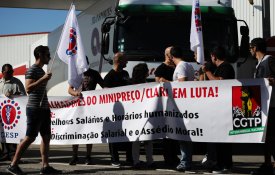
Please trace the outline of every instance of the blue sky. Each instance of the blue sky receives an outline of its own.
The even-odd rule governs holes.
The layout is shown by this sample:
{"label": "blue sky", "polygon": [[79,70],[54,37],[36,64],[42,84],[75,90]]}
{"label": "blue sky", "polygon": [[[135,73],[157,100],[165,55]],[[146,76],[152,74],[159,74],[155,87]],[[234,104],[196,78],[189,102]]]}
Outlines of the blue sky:
{"label": "blue sky", "polygon": [[50,32],[65,22],[68,10],[49,10],[33,9],[11,8],[0,8],[0,35],[13,34],[29,33],[38,32]]}

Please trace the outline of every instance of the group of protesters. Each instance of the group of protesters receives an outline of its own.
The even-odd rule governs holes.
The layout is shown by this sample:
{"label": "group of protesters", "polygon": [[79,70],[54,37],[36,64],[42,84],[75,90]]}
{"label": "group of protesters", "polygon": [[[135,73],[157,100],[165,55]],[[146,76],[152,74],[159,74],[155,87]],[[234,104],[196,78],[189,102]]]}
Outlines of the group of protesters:
{"label": "group of protesters", "polygon": [[[11,160],[11,164],[8,166],[7,171],[12,174],[24,174],[18,165],[23,154],[40,133],[42,139],[40,147],[42,162],[42,167],[39,174],[59,174],[63,172],[50,166],[48,156],[50,144],[51,132],[51,123],[50,110],[46,90],[47,82],[51,79],[52,73],[45,73],[42,67],[48,64],[51,58],[48,46],[39,46],[34,49],[35,63],[27,71],[25,75],[25,88],[18,78],[13,77],[13,67],[9,64],[3,65],[2,70],[3,77],[0,81],[0,89],[2,94],[10,98],[14,95],[29,95],[26,109],[27,121],[27,129],[25,138],[21,141],[16,150],[14,144],[2,143],[2,160]],[[235,72],[231,64],[226,61],[226,49],[220,46],[213,47],[209,54],[205,59],[206,63],[199,69],[200,77],[195,79],[195,72],[191,64],[185,60],[181,47],[175,46],[170,46],[165,49],[164,54],[165,59],[163,63],[158,66],[155,72],[155,81],[161,83],[175,81],[179,82],[190,81],[218,80],[231,79],[235,79]],[[97,71],[90,69],[83,73],[83,79],[80,89],[69,85],[68,94],[81,98],[82,96],[82,91],[90,91],[96,89],[97,84],[104,88],[110,88],[124,86],[134,84],[146,83],[149,75],[149,70],[146,63],[137,64],[133,69],[131,79],[128,72],[124,69],[127,65],[127,56],[120,52],[114,55],[113,62],[113,67],[103,79]],[[109,143],[109,148],[111,159],[111,165],[117,167],[121,166],[119,151],[122,147],[126,150],[126,164],[132,165],[134,169],[147,168],[155,168],[153,157],[153,145],[152,141],[144,141],[143,144],[145,148],[146,156],[146,163],[139,160],[141,141],[133,142]],[[166,164],[173,167],[177,170],[183,172],[192,171],[192,142],[184,141],[178,141],[170,139],[162,139],[161,143],[163,150],[163,156]],[[206,143],[207,147],[205,157],[202,161],[202,166],[208,171],[215,174],[227,174],[231,172],[233,164],[232,157],[232,145],[229,143]],[[250,44],[250,54],[258,60],[255,73],[253,78],[269,78],[271,85],[274,84],[275,72],[275,58],[266,54],[266,44],[264,38],[254,38]],[[268,116],[267,135],[263,150],[264,150],[265,161],[261,166],[254,174],[273,174],[273,168],[271,156],[275,158],[274,147],[274,136],[275,94],[273,89]],[[92,148],[92,144],[87,144],[85,163],[88,165],[94,164],[91,157]],[[69,163],[71,165],[75,165],[79,162],[78,153],[78,145],[73,145],[73,156]],[[198,55],[195,51],[194,55],[195,61]],[[180,151],[181,157],[177,157]],[[15,154],[12,159],[11,154]]]}

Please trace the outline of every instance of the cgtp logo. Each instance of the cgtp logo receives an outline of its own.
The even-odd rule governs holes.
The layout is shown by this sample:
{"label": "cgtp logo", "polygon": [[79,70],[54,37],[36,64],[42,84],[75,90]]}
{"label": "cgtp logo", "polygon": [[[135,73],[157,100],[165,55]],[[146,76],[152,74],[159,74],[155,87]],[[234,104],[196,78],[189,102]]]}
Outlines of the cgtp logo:
{"label": "cgtp logo", "polygon": [[66,50],[66,54],[71,56],[75,56],[73,55],[77,54],[77,34],[75,29],[74,28],[70,28],[69,43],[68,49]]}
{"label": "cgtp logo", "polygon": [[20,118],[21,112],[19,104],[17,103],[13,100],[7,99],[9,100],[3,100],[5,101],[1,102],[0,109],[0,122],[3,128],[9,130],[15,128],[18,123]]}
{"label": "cgtp logo", "polygon": [[261,95],[260,86],[254,85],[256,86],[233,86],[232,89],[232,115],[233,129],[228,133],[231,135],[243,134],[257,132],[262,132],[264,131],[264,127],[262,124],[261,98]]}

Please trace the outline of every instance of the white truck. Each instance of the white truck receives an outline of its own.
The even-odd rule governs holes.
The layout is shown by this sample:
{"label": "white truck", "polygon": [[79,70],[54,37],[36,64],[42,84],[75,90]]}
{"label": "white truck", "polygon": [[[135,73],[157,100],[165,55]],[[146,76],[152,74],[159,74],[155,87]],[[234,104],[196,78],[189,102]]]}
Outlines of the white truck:
{"label": "white truck", "polygon": [[[164,61],[164,51],[166,47],[173,45],[181,46],[184,50],[184,57],[193,60],[193,54],[190,50],[190,30],[191,20],[192,0],[122,0],[118,1],[114,0],[97,0],[94,4],[78,15],[78,21],[82,39],[85,49],[86,54],[89,59],[91,68],[100,71],[103,78],[112,67],[110,63],[115,52],[124,52],[128,59],[127,71],[131,74],[133,66],[141,62],[146,62],[149,67],[151,81],[154,77],[154,71],[159,64]],[[201,7],[204,47],[209,50],[216,45],[221,45],[226,48],[230,63],[235,63],[241,55],[245,58],[248,54],[248,27],[244,25],[240,28],[243,35],[242,47],[239,47],[237,20],[232,9],[230,0],[204,0],[200,1]],[[57,58],[54,63],[52,71],[54,75],[49,83],[49,95],[67,95],[67,66]],[[48,43],[53,56],[56,49],[57,45],[63,26],[49,34]]]}

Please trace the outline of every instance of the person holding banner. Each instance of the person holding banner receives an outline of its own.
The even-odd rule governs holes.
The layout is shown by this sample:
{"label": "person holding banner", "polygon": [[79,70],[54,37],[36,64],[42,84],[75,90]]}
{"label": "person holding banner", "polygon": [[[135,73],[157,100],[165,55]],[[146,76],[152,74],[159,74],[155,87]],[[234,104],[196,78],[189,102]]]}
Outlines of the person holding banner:
{"label": "person holding banner", "polygon": [[[214,65],[213,64],[211,60],[209,51],[205,49],[204,50],[204,56],[205,64],[208,70],[209,70],[213,73],[215,72],[216,66]],[[199,77],[198,80],[200,81],[209,80],[205,75],[203,71],[202,72],[202,68],[200,68],[198,72],[199,73]],[[197,53],[198,52],[194,51],[194,59],[197,60]]]}
{"label": "person holding banner", "polygon": [[[130,85],[130,79],[129,74],[127,71],[123,70],[126,66],[128,62],[127,59],[123,53],[119,52],[114,55],[113,62],[113,69],[109,71],[107,75],[104,78],[104,86],[109,88]],[[111,156],[111,165],[117,167],[121,166],[120,165],[119,156],[118,151],[120,147],[125,147],[126,149],[126,162],[132,164],[133,160],[132,157],[132,146],[131,142],[123,142],[121,143],[109,143],[109,148]]]}
{"label": "person holding banner", "polygon": [[273,168],[271,158],[271,154],[275,159],[275,152],[274,148],[275,138],[275,118],[274,120],[275,114],[275,93],[274,89],[275,67],[275,58],[270,55],[266,55],[266,48],[267,50],[266,41],[262,38],[255,38],[251,41],[250,46],[250,51],[251,55],[257,59],[258,63],[256,66],[255,75],[254,73],[254,78],[270,78],[270,82],[273,86],[272,91],[270,103],[268,116],[267,129],[266,138],[264,146],[264,162],[256,172],[253,172],[253,174],[273,174]]}
{"label": "person holding banner", "polygon": [[[173,74],[175,69],[175,65],[173,61],[171,56],[170,51],[172,47],[170,46],[165,49],[165,51],[164,55],[165,59],[163,63],[156,68],[155,75],[155,81],[158,82],[163,82],[172,81],[173,79]],[[173,147],[178,147],[178,141],[164,138],[163,140],[162,138],[163,154],[164,160],[166,165],[168,165],[173,166],[178,164],[179,162],[178,153],[178,149],[170,149]]]}
{"label": "person holding banner", "polygon": [[[176,66],[173,76],[173,81],[183,82],[186,81],[194,81],[195,77],[194,76],[195,72],[191,64],[184,61],[183,58],[183,52],[181,48],[176,46],[173,46],[170,51],[171,57],[173,61]],[[186,141],[180,141],[180,149],[181,155],[180,164],[175,168],[179,171],[187,171],[191,169],[192,159],[192,142]]]}
{"label": "person holding banner", "polygon": [[[68,92],[70,95],[82,98],[82,91],[86,91],[95,90],[98,83],[103,89],[104,87],[104,82],[101,76],[98,71],[94,70],[89,68],[86,72],[83,73],[83,80],[80,89],[75,89],[73,86],[69,85]],[[92,164],[91,153],[93,144],[87,144],[86,147],[86,155],[85,162],[87,165],[91,165]],[[71,160],[69,163],[69,165],[76,165],[78,161],[78,151],[79,145],[73,145],[73,155]],[[89,61],[87,56],[86,57],[87,63],[89,66]]]}
{"label": "person holding banner", "polygon": [[40,149],[42,161],[42,167],[39,174],[58,174],[63,172],[55,169],[49,165],[49,156],[48,158],[50,144],[51,134],[51,112],[49,106],[48,99],[46,91],[47,82],[51,79],[52,73],[45,73],[42,68],[45,64],[47,65],[51,59],[49,49],[47,46],[41,46],[36,47],[34,51],[34,56],[36,60],[34,65],[31,66],[27,71],[25,75],[25,87],[27,92],[29,96],[27,105],[26,110],[27,122],[27,126],[26,135],[17,148],[15,155],[10,165],[8,166],[7,171],[12,174],[17,175],[24,174],[18,165],[19,162],[23,154],[27,149],[35,140],[39,132],[42,138],[40,146]]}
{"label": "person holding banner", "polygon": [[[26,95],[25,89],[24,86],[20,80],[12,76],[14,71],[13,68],[11,64],[4,64],[2,67],[2,74],[3,76],[1,80],[0,78],[0,94],[2,94],[9,98],[12,98],[14,94],[15,95]],[[2,143],[2,148],[1,152],[3,156],[0,159],[0,161],[11,160],[10,154],[16,151],[16,144],[6,143]]]}
{"label": "person holding banner", "polygon": [[155,75],[155,80],[156,82],[160,82],[161,79],[161,82],[172,81],[173,74],[175,69],[175,65],[171,58],[170,51],[172,47],[170,46],[165,49],[165,59],[163,63],[156,68]]}
{"label": "person holding banner", "polygon": [[[215,72],[211,72],[205,64],[202,66],[202,70],[206,75],[209,80],[217,80],[230,79],[234,79],[235,77],[235,72],[233,68],[230,64],[225,61],[226,53],[225,49],[220,46],[216,46],[218,47],[214,47],[212,51],[210,52],[211,58],[212,63],[216,66],[216,68]],[[218,174],[223,173],[221,174],[229,173],[233,163],[232,162],[232,145],[228,143],[217,143],[214,145],[217,158],[217,163],[216,167],[213,168],[212,173]]]}
{"label": "person holding banner", "polygon": [[[132,84],[137,84],[146,83],[146,79],[149,75],[149,71],[148,67],[146,63],[139,63],[141,64],[137,64],[133,69],[132,76]],[[132,144],[133,165],[133,166],[136,170],[137,169],[143,168],[143,165],[139,159],[140,155],[140,141],[134,141]],[[146,159],[147,163],[146,168],[154,168],[155,166],[155,164],[153,162],[153,144],[151,140],[147,140],[149,141],[143,141],[146,154]]]}

